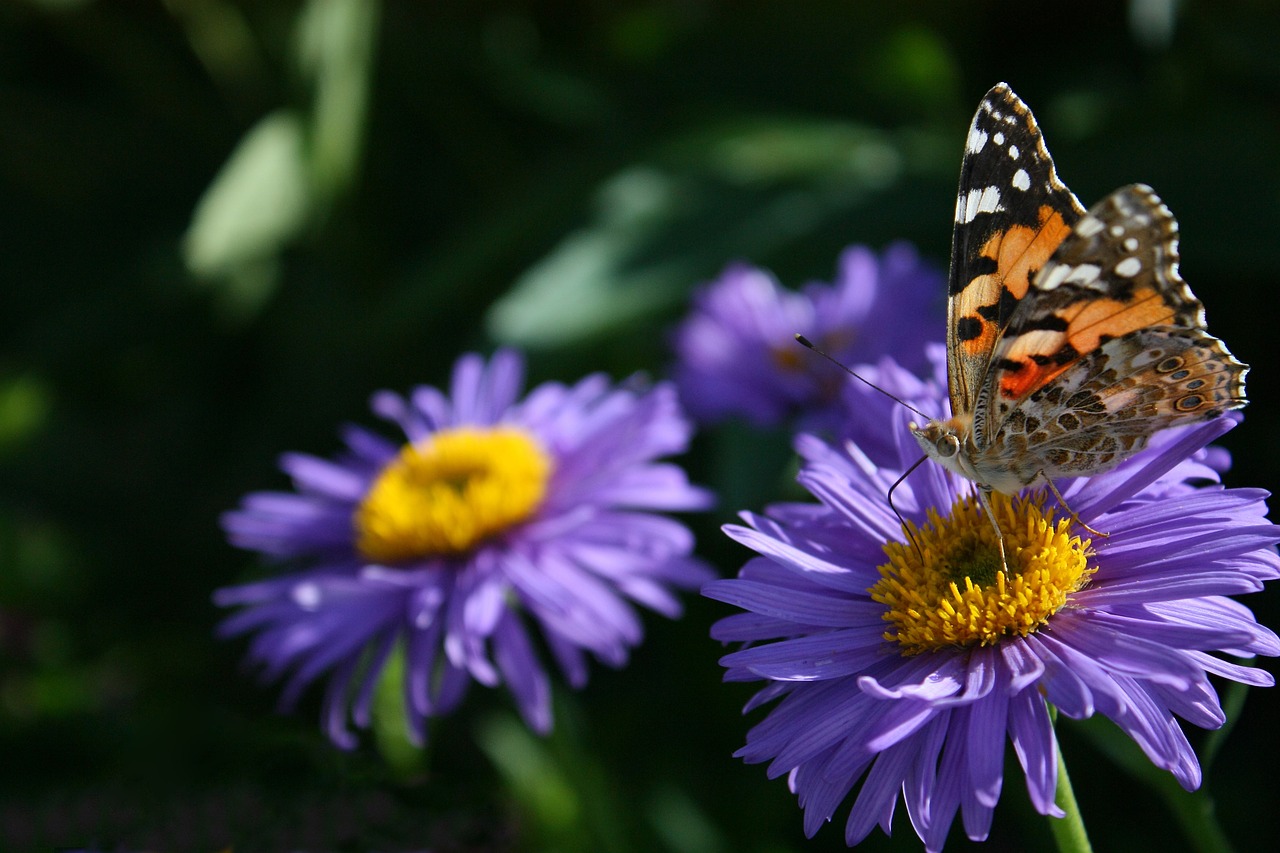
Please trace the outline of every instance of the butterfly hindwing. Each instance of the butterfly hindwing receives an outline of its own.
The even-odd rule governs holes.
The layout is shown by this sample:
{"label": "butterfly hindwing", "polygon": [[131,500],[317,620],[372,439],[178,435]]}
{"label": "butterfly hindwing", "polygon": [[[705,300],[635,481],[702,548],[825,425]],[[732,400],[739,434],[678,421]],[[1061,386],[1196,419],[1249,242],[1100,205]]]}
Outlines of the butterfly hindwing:
{"label": "butterfly hindwing", "polygon": [[1178,274],[1177,222],[1168,209],[1148,187],[1133,184],[1111,193],[1080,219],[1032,281],[1033,297],[1021,301],[997,345],[990,366],[990,381],[985,384],[974,412],[975,444],[983,447],[1020,400],[1053,382],[1073,364],[1111,340],[1141,329],[1162,326],[1190,329],[1204,329],[1204,309]]}
{"label": "butterfly hindwing", "polygon": [[1011,482],[1027,483],[1042,475],[1053,478],[1105,471],[1145,445],[1152,434],[1169,427],[1205,420],[1245,404],[1244,379],[1248,369],[1233,358],[1220,341],[1199,328],[1161,326],[1135,330],[1113,339],[1069,365],[1054,381],[1030,394],[1025,405],[1016,407],[1004,422],[989,453],[988,463],[1006,471]]}
{"label": "butterfly hindwing", "polygon": [[970,126],[963,158],[955,214],[948,306],[949,387],[953,414],[972,412],[998,342],[1020,301],[1025,297],[1037,272],[1044,266],[1085,210],[1059,179],[1032,112],[1005,84],[998,84],[982,100]]}

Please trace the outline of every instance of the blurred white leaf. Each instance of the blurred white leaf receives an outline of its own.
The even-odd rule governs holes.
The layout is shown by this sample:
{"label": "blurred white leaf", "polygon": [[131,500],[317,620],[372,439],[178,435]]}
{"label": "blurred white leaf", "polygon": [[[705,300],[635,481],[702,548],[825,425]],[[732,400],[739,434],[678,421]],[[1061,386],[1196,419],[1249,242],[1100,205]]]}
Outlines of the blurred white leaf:
{"label": "blurred white leaf", "polygon": [[913,167],[905,145],[894,137],[853,123],[785,120],[705,125],[678,135],[656,150],[649,162],[628,167],[600,185],[588,223],[566,237],[516,279],[511,289],[488,310],[487,331],[497,342],[529,348],[550,347],[608,335],[678,304],[695,284],[716,274],[729,260],[746,259],[757,263],[779,248],[803,240],[809,232],[835,219],[844,219],[855,206],[888,189]]}
{"label": "blurred white leaf", "polygon": [[314,91],[310,121],[310,166],[314,189],[326,202],[347,188],[356,175],[362,146],[380,10],[380,4],[371,0],[311,0],[299,18],[297,34],[298,61],[303,74],[312,81]]}
{"label": "blurred white leaf", "polygon": [[599,216],[595,224],[569,235],[549,254],[519,277],[510,292],[491,307],[487,320],[490,333],[497,341],[522,346],[544,346],[587,337],[645,314],[673,298],[678,291],[671,285],[687,273],[680,258],[669,264],[659,261],[638,265],[632,263],[637,250],[649,242],[654,227],[669,221],[674,213],[679,184],[655,169],[635,166],[609,180],[598,193]]}
{"label": "blurred white leaf", "polygon": [[307,222],[311,198],[306,175],[303,134],[298,118],[292,112],[280,110],[265,117],[247,133],[199,201],[184,240],[184,256],[189,270],[198,277],[227,282],[234,301],[241,304],[266,299],[275,276],[262,274],[271,267],[279,250],[302,231]]}
{"label": "blurred white leaf", "polygon": [[1181,5],[1179,0],[1129,0],[1129,23],[1135,40],[1148,49],[1167,49],[1172,42]]}

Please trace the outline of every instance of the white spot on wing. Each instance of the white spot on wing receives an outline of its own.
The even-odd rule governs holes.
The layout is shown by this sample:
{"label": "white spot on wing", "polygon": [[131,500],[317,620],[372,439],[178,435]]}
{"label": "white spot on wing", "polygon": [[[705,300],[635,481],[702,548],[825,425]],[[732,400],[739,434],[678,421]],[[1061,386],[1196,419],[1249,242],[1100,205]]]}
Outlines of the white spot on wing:
{"label": "white spot on wing", "polygon": [[1038,289],[1045,290],[1053,290],[1063,283],[1070,272],[1072,268],[1064,264],[1058,264],[1050,269],[1047,273],[1043,273],[1037,277],[1035,284]]}
{"label": "white spot on wing", "polygon": [[1124,226],[1117,224],[1110,226],[1109,232],[1112,237],[1117,238],[1122,237],[1125,231]]}
{"label": "white spot on wing", "polygon": [[1070,283],[1089,284],[1096,281],[1101,271],[1099,266],[1092,264],[1079,264],[1072,269],[1065,279],[1065,283]]}
{"label": "white spot on wing", "polygon": [[997,131],[992,137],[994,142],[998,145],[1004,145],[1005,141],[1004,133]]}
{"label": "white spot on wing", "polygon": [[1012,180],[1012,184],[1017,190],[1025,191],[1029,189],[1031,185],[1030,179],[1028,173],[1023,169],[1018,169],[1015,173]]}
{"label": "white spot on wing", "polygon": [[967,141],[967,151],[973,155],[981,151],[987,142],[988,136],[986,132],[975,125],[971,129]]}
{"label": "white spot on wing", "polygon": [[1076,232],[1081,236],[1087,238],[1095,236],[1103,230],[1105,226],[1104,222],[1093,215],[1086,215],[1079,220],[1075,227]]}
{"label": "white spot on wing", "polygon": [[1139,240],[1134,237],[1124,239],[1123,246],[1126,251],[1133,252],[1137,250],[1139,246]]}
{"label": "white spot on wing", "polygon": [[1011,158],[1016,159],[1020,156],[1020,149],[1015,145],[1010,145],[1008,149],[1009,154]]}
{"label": "white spot on wing", "polygon": [[1129,257],[1116,264],[1114,268],[1115,273],[1120,276],[1126,278],[1131,278],[1139,273],[1142,268],[1142,262],[1136,257]]}
{"label": "white spot on wing", "polygon": [[1049,353],[1054,352],[1060,348],[1066,336],[1061,331],[1031,330],[1017,336],[1015,348],[1018,353]]}
{"label": "white spot on wing", "polygon": [[999,190],[994,187],[986,187],[979,192],[975,190],[962,197],[964,204],[964,210],[960,210],[960,199],[957,204],[957,221],[963,224],[970,222],[980,213],[985,212],[989,213],[1001,210]]}

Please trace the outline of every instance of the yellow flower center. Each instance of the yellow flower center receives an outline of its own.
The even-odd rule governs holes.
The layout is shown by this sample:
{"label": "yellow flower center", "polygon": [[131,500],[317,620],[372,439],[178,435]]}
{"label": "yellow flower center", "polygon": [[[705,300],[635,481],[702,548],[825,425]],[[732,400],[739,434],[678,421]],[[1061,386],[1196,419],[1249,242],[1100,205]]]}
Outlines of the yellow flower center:
{"label": "yellow flower center", "polygon": [[552,469],[548,455],[530,435],[513,427],[445,429],[416,444],[409,444],[382,470],[353,516],[359,552],[368,559],[386,564],[426,557],[456,555],[527,518],[541,505]]}
{"label": "yellow flower center", "polygon": [[771,348],[770,355],[775,366],[784,373],[798,373],[805,367],[799,351],[800,347],[797,343],[793,346]]}
{"label": "yellow flower center", "polygon": [[1008,566],[1001,566],[996,535],[980,504],[971,496],[958,500],[945,520],[931,509],[922,528],[907,521],[908,542],[891,542],[883,546],[889,562],[879,567],[881,578],[869,591],[873,599],[890,608],[884,618],[894,626],[884,637],[898,642],[905,656],[949,646],[990,645],[1007,636],[1025,636],[1037,630],[1068,602],[1070,594],[1082,588],[1096,569],[1089,568],[1090,542],[1069,534],[1070,519],[1054,519],[1039,497],[1013,498],[993,493],[992,503],[1003,534]]}

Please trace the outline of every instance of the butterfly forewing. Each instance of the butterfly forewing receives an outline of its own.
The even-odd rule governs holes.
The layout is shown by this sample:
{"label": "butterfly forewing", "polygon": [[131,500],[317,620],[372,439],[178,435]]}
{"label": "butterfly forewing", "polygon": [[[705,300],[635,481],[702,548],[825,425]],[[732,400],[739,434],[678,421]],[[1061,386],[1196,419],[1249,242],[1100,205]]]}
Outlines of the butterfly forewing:
{"label": "butterfly forewing", "polygon": [[1020,301],[1026,296],[1031,281],[1085,211],[1075,197],[1059,180],[1033,114],[1005,84],[998,84],[982,99],[968,133],[961,169],[954,224],[948,314],[949,389],[953,414],[972,413],[998,339]]}

